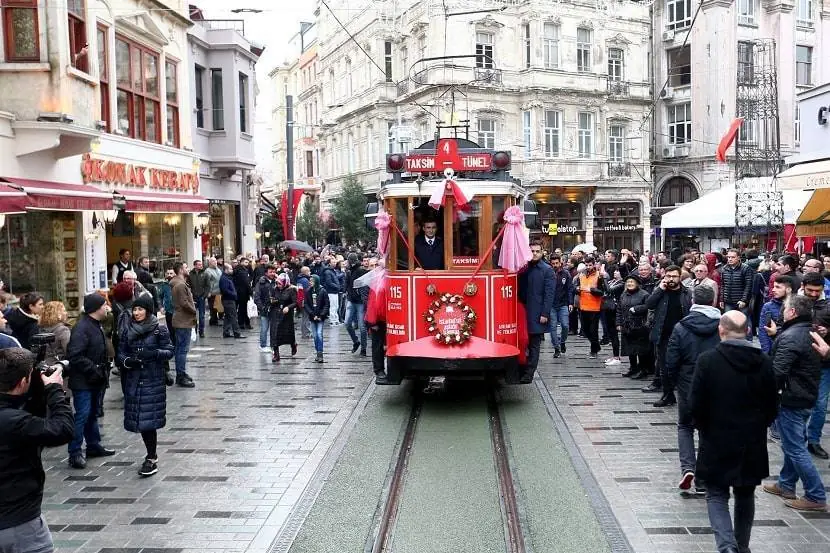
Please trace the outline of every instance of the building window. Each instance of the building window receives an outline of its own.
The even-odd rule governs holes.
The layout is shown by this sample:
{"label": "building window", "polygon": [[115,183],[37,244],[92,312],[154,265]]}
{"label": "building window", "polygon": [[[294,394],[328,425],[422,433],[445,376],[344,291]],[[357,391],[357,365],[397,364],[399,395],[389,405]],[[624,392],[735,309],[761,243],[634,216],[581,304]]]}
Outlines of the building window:
{"label": "building window", "polygon": [[794,120],[794,144],[799,146],[801,139],[801,135],[800,112],[800,107],[797,103],[795,107]]}
{"label": "building window", "polygon": [[481,68],[492,69],[494,66],[494,61],[493,57],[494,53],[493,42],[494,37],[491,33],[476,32],[476,67]]}
{"label": "building window", "polygon": [[178,96],[178,64],[169,60],[165,62],[166,96],[166,117],[167,139],[172,145],[178,148],[180,144],[179,115]]}
{"label": "building window", "polygon": [[591,158],[593,151],[593,114],[588,112],[580,112],[578,115],[578,158]]}
{"label": "building window", "polygon": [[808,27],[813,27],[813,4],[812,0],[797,0],[797,25]]}
{"label": "building window", "polygon": [[384,41],[384,56],[385,78],[386,82],[393,82],[392,63],[392,41]]}
{"label": "building window", "polygon": [[395,126],[394,122],[388,121],[387,124],[387,154],[391,154],[395,152],[396,146]]}
{"label": "building window", "polygon": [[426,57],[427,53],[427,40],[426,35],[419,36],[417,41],[419,53],[419,58],[422,59]]}
{"label": "building window", "polygon": [[36,62],[40,60],[38,21],[38,0],[0,0],[2,15],[5,55],[5,62]]}
{"label": "building window", "polygon": [[554,69],[559,67],[559,26],[552,23],[544,23],[544,41],[543,45],[544,57],[544,66],[548,69]]}
{"label": "building window", "polygon": [[89,58],[86,30],[84,0],[67,0],[68,22],[69,47],[70,61],[72,66],[81,71],[89,73]]}
{"label": "building window", "polygon": [[756,8],[755,4],[756,0],[738,0],[738,24],[753,25],[756,23]]}
{"label": "building window", "polygon": [[479,118],[477,122],[478,142],[480,147],[488,149],[495,149],[495,133],[496,121],[493,119]]}
{"label": "building window", "polygon": [[524,155],[525,159],[529,159],[531,156],[531,111],[523,111],[522,114],[523,139],[524,151]]}
{"label": "building window", "polygon": [[624,248],[633,249],[640,249],[642,237],[642,232],[640,207],[638,203],[594,203],[594,243],[598,245],[603,249],[615,249],[619,251]]}
{"label": "building window", "polygon": [[249,95],[249,80],[248,76],[240,72],[238,77],[239,93],[239,107],[240,131],[244,133],[248,133],[249,123],[248,125],[249,117],[248,101]]}
{"label": "building window", "polygon": [[697,190],[691,182],[682,177],[672,177],[662,188],[659,197],[659,206],[666,207],[689,203],[699,198]]}
{"label": "building window", "polygon": [[689,85],[691,84],[691,50],[689,46],[682,48],[678,48],[667,51],[668,66],[669,86],[675,87]]}
{"label": "building window", "polygon": [[524,63],[525,68],[531,68],[531,30],[529,24],[522,24],[523,45]]}
{"label": "building window", "polygon": [[99,25],[96,30],[100,98],[101,107],[100,114],[100,118],[104,121],[106,132],[110,132],[111,128],[110,90],[109,81],[108,44],[107,40],[108,34],[108,28]]}
{"label": "building window", "polygon": [[205,107],[204,100],[204,77],[205,69],[195,64],[195,98],[196,120],[196,124],[197,128],[204,128],[204,111]]}
{"label": "building window", "polygon": [[224,130],[224,113],[223,90],[223,77],[221,69],[211,69],[211,84],[212,106],[212,123],[214,131]]}
{"label": "building window", "polygon": [[666,4],[667,20],[667,29],[671,30],[682,29],[690,26],[692,17],[691,10],[691,0],[667,0]]}
{"label": "building window", "polygon": [[614,81],[622,81],[623,79],[624,57],[623,50],[618,48],[610,48],[608,51],[608,79]]}
{"label": "building window", "polygon": [[692,120],[691,115],[691,103],[675,104],[667,106],[667,114],[669,141],[670,144],[678,145],[685,144],[691,141]]}
{"label": "building window", "polygon": [[592,32],[590,29],[582,28],[577,28],[577,72],[591,72],[591,46]]}
{"label": "building window", "polygon": [[738,42],[738,58],[737,62],[738,76],[738,84],[749,84],[753,82],[754,76],[754,51],[752,43],[746,42]]}
{"label": "building window", "polygon": [[352,65],[350,60],[347,60],[345,66],[346,75],[345,76],[346,94],[346,98],[350,98],[353,93],[353,84]]}
{"label": "building window", "polygon": [[558,111],[544,111],[545,121],[544,130],[545,152],[545,156],[549,158],[556,157],[560,155],[562,113]]}
{"label": "building window", "polygon": [[609,161],[613,163],[622,163],[624,160],[624,126],[616,124],[609,127]]}
{"label": "building window", "polygon": [[126,135],[138,139],[159,143],[161,134],[160,119],[159,75],[159,55],[145,47],[129,41],[121,37],[116,37],[117,113],[118,129]]}
{"label": "building window", "polygon": [[739,130],[738,137],[738,141],[743,144],[756,144],[758,141],[758,105],[756,101],[751,101],[747,102],[739,102],[736,116],[744,118]]}
{"label": "building window", "polygon": [[313,177],[314,175],[313,151],[305,151],[305,159],[306,177]]}
{"label": "building window", "polygon": [[808,86],[812,84],[812,78],[811,74],[812,70],[812,48],[807,46],[796,45],[796,85],[803,86]]}

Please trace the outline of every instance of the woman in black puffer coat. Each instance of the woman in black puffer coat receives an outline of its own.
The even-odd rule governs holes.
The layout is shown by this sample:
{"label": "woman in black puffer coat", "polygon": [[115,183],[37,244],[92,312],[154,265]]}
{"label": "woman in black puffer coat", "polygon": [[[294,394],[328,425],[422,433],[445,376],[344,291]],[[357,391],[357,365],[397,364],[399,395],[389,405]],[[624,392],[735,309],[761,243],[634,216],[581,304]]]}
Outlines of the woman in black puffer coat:
{"label": "woman in black puffer coat", "polygon": [[617,327],[621,334],[621,354],[629,357],[630,369],[623,376],[639,379],[644,379],[654,372],[654,363],[652,345],[649,339],[649,329],[647,321],[648,310],[645,304],[650,294],[645,290],[641,288],[642,280],[638,275],[632,273],[625,279],[625,289],[620,296],[617,303],[616,322]]}
{"label": "woman in black puffer coat", "polygon": [[141,433],[147,452],[144,462],[138,474],[146,478],[158,472],[157,445],[157,430],[164,427],[166,423],[166,399],[165,362],[173,357],[174,350],[167,328],[159,324],[154,312],[153,298],[148,295],[142,295],[134,301],[132,308],[132,316],[120,331],[118,358],[121,368],[122,387],[124,394],[124,427],[127,431]]}

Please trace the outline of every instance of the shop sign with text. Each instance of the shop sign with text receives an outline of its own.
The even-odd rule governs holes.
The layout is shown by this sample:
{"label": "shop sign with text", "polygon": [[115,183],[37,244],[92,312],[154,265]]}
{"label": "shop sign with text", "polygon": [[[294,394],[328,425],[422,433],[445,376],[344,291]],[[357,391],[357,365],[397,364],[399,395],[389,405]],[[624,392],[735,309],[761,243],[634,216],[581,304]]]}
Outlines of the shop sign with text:
{"label": "shop sign with text", "polygon": [[627,232],[641,230],[643,228],[638,225],[608,225],[597,229],[604,232]]}
{"label": "shop sign with text", "polygon": [[105,183],[118,186],[127,186],[139,189],[161,190],[171,192],[199,193],[199,176],[197,171],[190,172],[166,169],[95,158],[88,153],[82,156],[81,171],[84,183]]}

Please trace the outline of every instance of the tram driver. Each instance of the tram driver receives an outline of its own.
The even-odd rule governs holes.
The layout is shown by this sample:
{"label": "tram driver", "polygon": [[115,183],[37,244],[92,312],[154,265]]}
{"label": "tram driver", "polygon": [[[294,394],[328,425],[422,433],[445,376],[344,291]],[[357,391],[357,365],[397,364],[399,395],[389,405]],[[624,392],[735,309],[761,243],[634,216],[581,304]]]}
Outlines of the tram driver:
{"label": "tram driver", "polygon": [[414,254],[420,262],[423,269],[428,270],[444,270],[444,244],[442,238],[437,235],[438,226],[436,221],[432,219],[428,219],[423,224],[423,235],[419,234],[415,239]]}

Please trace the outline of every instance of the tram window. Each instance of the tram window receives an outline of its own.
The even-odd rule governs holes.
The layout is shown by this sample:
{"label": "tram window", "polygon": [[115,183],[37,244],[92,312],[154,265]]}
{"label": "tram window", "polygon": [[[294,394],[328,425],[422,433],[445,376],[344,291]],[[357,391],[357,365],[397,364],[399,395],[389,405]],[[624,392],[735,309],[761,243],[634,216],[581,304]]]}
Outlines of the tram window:
{"label": "tram window", "polygon": [[[423,251],[419,257],[420,265],[424,268],[432,270],[439,270],[444,268],[444,256],[443,258],[445,231],[443,223],[444,211],[443,207],[437,210],[428,205],[428,198],[419,198],[413,214],[414,226],[412,235],[414,247],[416,254],[419,250],[419,244],[418,236],[426,236],[424,228],[429,222],[437,226],[435,235],[438,239],[438,246],[434,245],[429,249],[431,250],[440,246],[440,250],[434,251],[431,255]],[[424,247],[422,241],[420,247]]]}
{"label": "tram window", "polygon": [[[494,196],[492,199],[492,240],[495,240],[504,225],[504,213],[508,206],[506,198]],[[495,268],[501,268],[498,261],[499,259],[502,239],[500,237],[495,246],[491,255],[492,259],[492,266]]]}
{"label": "tram window", "polygon": [[408,266],[409,252],[408,245],[401,235],[408,236],[408,198],[394,199],[394,207],[395,221],[402,234],[395,233],[396,247],[397,255],[396,266],[398,270],[409,270]]}
{"label": "tram window", "polygon": [[481,221],[482,209],[482,204],[478,200],[470,202],[468,210],[457,210],[453,218],[453,245],[452,252],[453,258],[459,257],[464,258],[479,257],[479,230]]}

